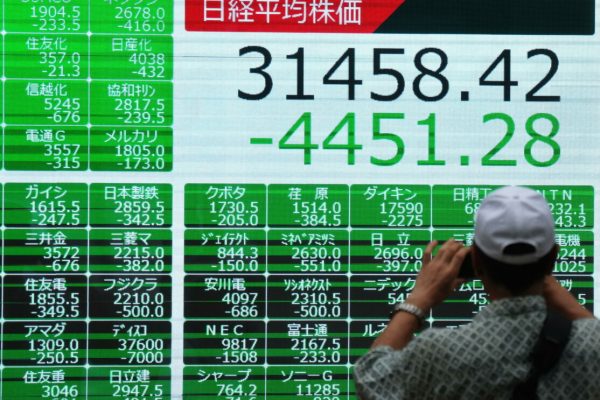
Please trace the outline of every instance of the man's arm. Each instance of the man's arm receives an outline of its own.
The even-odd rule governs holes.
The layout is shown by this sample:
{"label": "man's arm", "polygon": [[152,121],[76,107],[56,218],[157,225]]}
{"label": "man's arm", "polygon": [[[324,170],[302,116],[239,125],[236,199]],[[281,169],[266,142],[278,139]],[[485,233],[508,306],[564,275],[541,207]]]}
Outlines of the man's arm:
{"label": "man's arm", "polygon": [[569,291],[560,285],[560,284],[553,276],[547,275],[544,282],[543,295],[546,300],[547,306],[561,314],[568,319],[572,320],[588,318],[595,318],[593,314],[581,305]]}
{"label": "man's arm", "polygon": [[374,342],[371,347],[372,349],[381,346],[389,346],[396,350],[403,348],[408,344],[413,337],[414,333],[420,328],[420,321],[416,316],[405,312],[397,312],[389,322],[386,328]]}
{"label": "man's arm", "polygon": [[[413,373],[419,368],[406,368],[407,362],[414,367],[419,363],[418,351],[409,345],[421,322],[418,317],[408,312],[399,311],[393,317],[386,328],[374,342],[369,353],[360,358],[355,365],[354,373],[357,393],[362,400],[414,399],[425,390],[426,381]],[[423,259],[423,266],[417,278],[414,289],[406,301],[426,313],[434,306],[442,302],[452,291],[458,282],[457,277],[461,265],[469,250],[465,248],[458,242],[451,239],[441,247],[436,257],[432,258],[432,253],[438,242],[431,242],[426,248]]]}
{"label": "man's arm", "polygon": [[[460,242],[450,239],[443,244],[436,256],[432,259],[432,253],[437,245],[436,241],[429,243],[424,253],[422,268],[416,280],[415,287],[406,302],[417,307],[425,313],[448,297],[456,285],[460,266],[470,250],[464,247]],[[389,346],[396,350],[404,348],[410,341],[420,326],[420,321],[416,316],[407,312],[399,311],[392,319],[386,328],[374,342],[371,349],[381,346]]]}

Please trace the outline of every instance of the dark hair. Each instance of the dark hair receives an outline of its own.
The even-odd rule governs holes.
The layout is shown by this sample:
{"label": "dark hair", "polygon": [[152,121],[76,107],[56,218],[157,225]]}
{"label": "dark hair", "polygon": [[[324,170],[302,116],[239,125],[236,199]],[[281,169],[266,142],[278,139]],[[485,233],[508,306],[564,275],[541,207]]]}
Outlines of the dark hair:
{"label": "dark hair", "polygon": [[[521,295],[533,285],[543,279],[545,275],[550,273],[554,264],[556,255],[554,246],[549,252],[536,262],[523,265],[514,265],[505,263],[492,258],[487,255],[475,244],[476,250],[476,256],[478,259],[478,263],[483,273],[489,277],[491,281],[500,285],[507,289],[513,295]],[[523,254],[523,250],[520,246],[516,246],[512,254]]]}

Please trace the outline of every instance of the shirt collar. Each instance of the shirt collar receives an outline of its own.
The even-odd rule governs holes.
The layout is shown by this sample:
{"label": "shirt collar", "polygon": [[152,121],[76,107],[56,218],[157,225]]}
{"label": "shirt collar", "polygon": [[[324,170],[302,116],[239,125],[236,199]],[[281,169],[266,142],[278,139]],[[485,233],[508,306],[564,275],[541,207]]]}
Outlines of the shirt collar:
{"label": "shirt collar", "polygon": [[491,302],[487,307],[480,311],[474,319],[479,320],[491,318],[499,316],[512,316],[534,312],[542,312],[546,310],[546,305],[545,300],[542,296],[536,295],[534,296],[530,295],[528,296],[520,296],[500,299]]}

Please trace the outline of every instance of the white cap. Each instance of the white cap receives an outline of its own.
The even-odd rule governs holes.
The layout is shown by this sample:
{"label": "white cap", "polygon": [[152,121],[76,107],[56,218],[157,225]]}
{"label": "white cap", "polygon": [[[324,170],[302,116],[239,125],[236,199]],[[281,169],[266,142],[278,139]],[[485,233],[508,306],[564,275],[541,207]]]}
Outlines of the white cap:
{"label": "white cap", "polygon": [[[474,240],[478,248],[491,258],[508,264],[521,265],[532,263],[539,260],[550,251],[555,244],[554,227],[554,221],[548,204],[541,194],[531,189],[514,186],[507,186],[494,191],[483,200],[477,212]],[[508,247],[516,244],[525,244],[526,248],[531,247],[531,251],[521,254],[509,254]]]}

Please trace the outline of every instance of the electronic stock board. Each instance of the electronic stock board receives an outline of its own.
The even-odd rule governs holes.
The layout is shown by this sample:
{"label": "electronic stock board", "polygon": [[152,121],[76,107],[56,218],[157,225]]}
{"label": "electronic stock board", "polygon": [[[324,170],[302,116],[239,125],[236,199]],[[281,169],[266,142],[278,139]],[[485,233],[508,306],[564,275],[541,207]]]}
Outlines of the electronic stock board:
{"label": "electronic stock board", "polygon": [[[484,195],[505,184],[529,185],[547,197],[555,217],[560,253],[553,273],[584,307],[594,310],[594,264],[600,144],[600,53],[595,0],[451,0],[1,0],[1,196],[2,201],[0,394],[3,399],[74,399],[339,400],[355,399],[351,366],[385,326],[390,307],[411,293],[427,242],[454,237],[470,245],[474,213]],[[428,326],[449,329],[468,322],[488,301],[480,281],[470,281],[429,314]]]}

